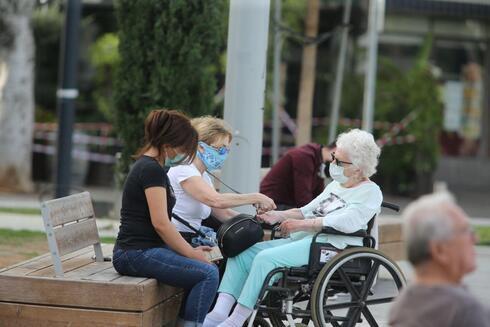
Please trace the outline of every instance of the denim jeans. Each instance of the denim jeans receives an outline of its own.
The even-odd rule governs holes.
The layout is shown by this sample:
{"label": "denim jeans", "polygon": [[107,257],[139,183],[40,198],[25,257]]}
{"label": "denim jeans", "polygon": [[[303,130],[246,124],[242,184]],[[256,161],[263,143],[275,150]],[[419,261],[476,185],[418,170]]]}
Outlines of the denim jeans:
{"label": "denim jeans", "polygon": [[218,270],[216,265],[202,262],[182,256],[167,247],[155,248],[132,250],[125,250],[118,248],[114,248],[113,259],[113,264],[116,271],[123,275],[141,277],[154,278],[163,283],[173,286],[183,288],[185,291],[184,299],[179,316],[187,322],[194,322],[198,324],[202,323],[214,299],[217,289],[219,281]]}

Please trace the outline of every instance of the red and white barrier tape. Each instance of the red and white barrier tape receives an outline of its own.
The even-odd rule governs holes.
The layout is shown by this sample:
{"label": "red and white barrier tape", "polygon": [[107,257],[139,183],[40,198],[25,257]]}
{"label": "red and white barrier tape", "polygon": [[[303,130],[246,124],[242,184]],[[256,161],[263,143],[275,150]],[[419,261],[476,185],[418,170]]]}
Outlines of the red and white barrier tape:
{"label": "red and white barrier tape", "polygon": [[[117,139],[112,137],[102,136],[94,136],[76,132],[73,135],[73,143],[78,144],[96,145],[103,146],[120,146],[123,144]],[[52,142],[56,141],[57,133],[52,131],[42,131],[38,130],[34,132],[34,139],[52,141]]]}
{"label": "red and white barrier tape", "polygon": [[[387,132],[383,136],[377,140],[377,144],[381,147],[385,145],[400,144],[407,143],[411,143],[415,142],[415,138],[413,135],[399,136],[395,136],[404,130],[405,130],[409,123],[410,123],[415,119],[417,115],[417,111],[412,111],[397,124],[392,126],[392,128]],[[402,143],[390,143],[397,138],[401,138],[399,142],[404,142]]]}
{"label": "red and white barrier tape", "polygon": [[[74,125],[74,129],[86,131],[96,131],[105,132],[109,133],[113,128],[111,124],[105,123],[75,123]],[[54,131],[58,129],[58,124],[56,123],[34,123],[34,126],[35,130],[41,130]]]}
{"label": "red and white barrier tape", "polygon": [[[296,120],[291,118],[289,114],[281,107],[279,115],[280,119],[284,126],[288,128],[289,132],[295,136],[297,128]],[[375,121],[373,124],[373,129],[396,130],[400,130],[404,129],[406,125],[403,121],[399,123],[395,123],[379,121]],[[339,121],[339,125],[351,127],[356,128],[360,128],[362,125],[362,120],[358,119],[341,118]],[[312,126],[326,126],[329,122],[329,118],[312,117]],[[264,126],[270,127],[272,126],[272,122],[266,122]]]}
{"label": "red and white barrier tape", "polygon": [[[111,164],[115,163],[116,161],[115,155],[97,153],[85,151],[77,149],[72,149],[72,157],[77,159],[82,160],[97,162]],[[52,145],[33,144],[32,151],[38,153],[42,153],[50,155],[56,155],[56,147]]]}

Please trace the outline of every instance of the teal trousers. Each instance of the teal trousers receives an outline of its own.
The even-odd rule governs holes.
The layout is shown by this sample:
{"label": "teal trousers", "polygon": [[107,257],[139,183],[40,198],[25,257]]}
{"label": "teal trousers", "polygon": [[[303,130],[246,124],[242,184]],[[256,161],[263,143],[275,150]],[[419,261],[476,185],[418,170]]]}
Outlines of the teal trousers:
{"label": "teal trousers", "polygon": [[308,264],[310,246],[313,235],[310,235],[298,240],[294,240],[290,238],[260,242],[251,247],[237,256],[228,259],[224,276],[220,285],[218,292],[231,294],[241,304],[246,307],[253,309],[257,301],[261,288],[268,273],[274,269],[280,267],[296,267]]}

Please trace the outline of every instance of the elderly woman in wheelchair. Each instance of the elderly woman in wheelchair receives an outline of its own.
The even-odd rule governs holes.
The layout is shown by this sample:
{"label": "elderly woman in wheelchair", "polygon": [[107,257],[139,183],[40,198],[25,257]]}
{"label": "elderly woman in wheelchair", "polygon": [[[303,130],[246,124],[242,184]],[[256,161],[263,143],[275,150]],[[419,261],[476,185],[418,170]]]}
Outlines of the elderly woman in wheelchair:
{"label": "elderly woman in wheelchair", "polygon": [[[311,319],[317,327],[330,323],[335,326],[354,326],[361,318],[361,312],[372,326],[378,325],[367,308],[366,300],[369,295],[380,266],[384,266],[392,275],[398,290],[403,285],[404,279],[397,266],[377,251],[363,246],[374,247],[376,242],[368,233],[374,218],[380,211],[383,197],[379,187],[369,179],[376,171],[380,150],[371,134],[355,129],[339,136],[329,169],[333,180],[318,197],[304,207],[285,211],[271,211],[257,217],[268,224],[280,224],[278,228],[283,238],[257,243],[237,256],[228,259],[224,276],[220,285],[218,299],[214,308],[206,317],[203,326],[242,326],[248,318],[250,326],[269,325],[261,316],[268,318],[274,326],[284,326],[281,320],[288,320],[290,327],[295,325],[294,319],[298,319],[307,324]],[[352,298],[352,306],[346,305],[341,309],[348,309],[346,318],[334,315],[328,301],[336,292],[349,292]],[[306,300],[306,309],[296,309],[292,304]],[[265,314],[256,317],[257,310]],[[230,311],[237,301],[236,307],[230,315]],[[349,247],[353,248],[337,253]]]}

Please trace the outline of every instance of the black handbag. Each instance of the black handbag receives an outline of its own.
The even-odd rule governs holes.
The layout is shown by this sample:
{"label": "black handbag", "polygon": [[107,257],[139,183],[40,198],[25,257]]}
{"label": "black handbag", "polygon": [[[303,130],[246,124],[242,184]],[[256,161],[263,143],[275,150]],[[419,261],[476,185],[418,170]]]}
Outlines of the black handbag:
{"label": "black handbag", "polygon": [[239,214],[222,224],[217,233],[217,237],[218,245],[222,253],[226,257],[234,257],[258,242],[263,241],[264,232],[260,223],[256,220],[255,216],[244,214]]}

